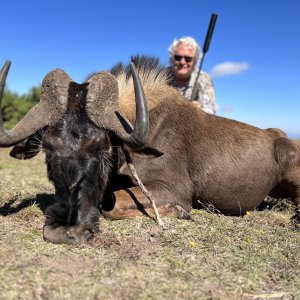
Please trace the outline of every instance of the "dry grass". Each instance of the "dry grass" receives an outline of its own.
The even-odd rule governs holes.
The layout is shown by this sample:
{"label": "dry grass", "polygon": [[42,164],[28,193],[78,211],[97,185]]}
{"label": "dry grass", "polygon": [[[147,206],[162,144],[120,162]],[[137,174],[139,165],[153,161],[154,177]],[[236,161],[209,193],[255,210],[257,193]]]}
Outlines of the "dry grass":
{"label": "dry grass", "polygon": [[230,217],[199,210],[193,212],[193,221],[187,221],[164,218],[167,229],[162,232],[153,221],[145,217],[116,221],[101,220],[102,235],[99,239],[88,245],[78,247],[51,244],[43,241],[42,236],[45,209],[53,199],[53,189],[46,177],[43,154],[29,161],[20,161],[9,158],[7,149],[0,149],[0,158],[1,193],[0,202],[0,299],[7,299],[300,299],[300,232],[295,229],[290,220],[292,213],[291,205],[287,205],[283,211],[277,209],[251,212],[244,217]]}

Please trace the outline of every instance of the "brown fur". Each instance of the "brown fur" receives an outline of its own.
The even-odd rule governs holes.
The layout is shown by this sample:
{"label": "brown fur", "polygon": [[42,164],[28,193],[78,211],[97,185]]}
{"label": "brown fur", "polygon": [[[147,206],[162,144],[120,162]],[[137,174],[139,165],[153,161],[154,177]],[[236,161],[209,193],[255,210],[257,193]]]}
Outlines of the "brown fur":
{"label": "brown fur", "polygon": [[[227,214],[239,215],[253,209],[268,195],[277,189],[284,189],[286,197],[291,197],[299,206],[300,168],[300,150],[298,146],[286,137],[285,133],[281,130],[272,128],[264,130],[244,123],[208,114],[195,108],[174,89],[166,84],[167,77],[163,74],[154,80],[154,72],[149,75],[140,73],[150,112],[150,132],[149,145],[164,153],[160,158],[146,159],[131,151],[131,155],[138,173],[145,186],[151,191],[159,206],[169,203],[181,206],[184,210],[189,212],[192,206],[197,207],[210,204],[220,211]],[[121,110],[132,123],[135,114],[133,85],[130,81],[126,85],[123,74],[117,78],[119,85],[119,99]],[[124,197],[116,193],[116,204],[119,196],[122,208],[126,208]],[[127,168],[122,168],[121,173],[131,176]]]}
{"label": "brown fur", "polygon": [[[138,216],[146,215],[151,217],[155,216],[153,211],[148,200],[138,187],[133,187],[126,189],[117,191],[112,195],[112,199],[110,200],[113,205],[110,210],[102,210],[103,215],[107,218],[114,219],[121,219]],[[173,216],[179,218],[189,218],[188,213],[183,210],[180,206],[173,206],[167,202],[158,206],[158,211],[161,216]]]}

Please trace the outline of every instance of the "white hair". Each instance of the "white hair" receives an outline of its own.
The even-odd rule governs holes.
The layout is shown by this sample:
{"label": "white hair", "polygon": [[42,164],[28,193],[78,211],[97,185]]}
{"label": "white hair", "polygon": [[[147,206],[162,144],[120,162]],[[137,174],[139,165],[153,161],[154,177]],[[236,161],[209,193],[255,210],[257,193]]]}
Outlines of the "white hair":
{"label": "white hair", "polygon": [[203,55],[202,50],[194,38],[190,37],[183,37],[179,39],[174,39],[173,43],[168,47],[170,62],[171,62],[176,50],[180,44],[183,44],[194,49],[195,51],[195,55],[196,63],[198,63],[202,56]]}

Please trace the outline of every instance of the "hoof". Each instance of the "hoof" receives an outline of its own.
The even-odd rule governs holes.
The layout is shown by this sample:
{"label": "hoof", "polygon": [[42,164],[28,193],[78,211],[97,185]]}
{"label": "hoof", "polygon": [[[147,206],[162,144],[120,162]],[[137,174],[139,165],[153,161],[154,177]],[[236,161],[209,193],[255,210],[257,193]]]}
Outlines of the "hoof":
{"label": "hoof", "polygon": [[88,242],[90,240],[95,236],[94,232],[86,228],[83,224],[78,224],[80,225],[68,226],[64,226],[54,227],[47,225],[44,226],[43,232],[43,236],[44,240],[54,243],[62,243],[72,245],[77,245]]}

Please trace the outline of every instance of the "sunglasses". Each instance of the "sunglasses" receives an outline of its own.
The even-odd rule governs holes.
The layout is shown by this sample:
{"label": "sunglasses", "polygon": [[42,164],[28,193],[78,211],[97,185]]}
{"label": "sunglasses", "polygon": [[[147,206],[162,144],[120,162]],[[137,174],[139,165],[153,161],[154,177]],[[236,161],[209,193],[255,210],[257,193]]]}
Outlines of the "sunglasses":
{"label": "sunglasses", "polygon": [[175,55],[174,56],[175,61],[181,61],[182,58],[184,58],[185,62],[189,63],[192,62],[192,61],[194,57],[185,56]]}

